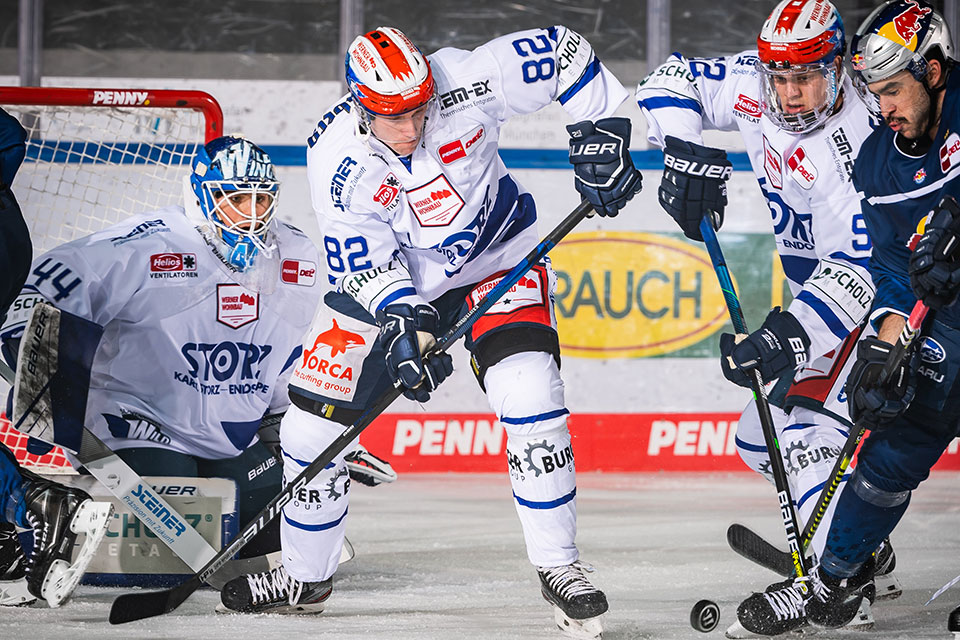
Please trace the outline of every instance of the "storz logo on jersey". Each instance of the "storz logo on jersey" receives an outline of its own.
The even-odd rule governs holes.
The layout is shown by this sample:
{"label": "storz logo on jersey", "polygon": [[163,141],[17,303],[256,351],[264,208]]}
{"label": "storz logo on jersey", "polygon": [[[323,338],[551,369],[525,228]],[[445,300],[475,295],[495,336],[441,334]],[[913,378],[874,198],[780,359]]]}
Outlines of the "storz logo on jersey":
{"label": "storz logo on jersey", "polygon": [[955,132],[948,136],[943,146],[940,148],[939,155],[942,172],[946,173],[960,163],[960,136]]}
{"label": "storz logo on jersey", "polygon": [[920,356],[922,361],[930,364],[934,364],[942,362],[946,359],[946,354],[944,348],[935,340],[929,337],[926,337],[920,348]]}
{"label": "storz logo on jersey", "polygon": [[476,144],[481,141],[484,136],[484,129],[481,125],[462,138],[445,144],[439,147],[438,152],[440,159],[443,164],[449,164],[468,155],[476,148]]}
{"label": "storz logo on jersey", "polygon": [[445,176],[442,174],[430,182],[407,193],[407,198],[421,226],[428,227],[446,226],[450,224],[463,207],[465,203]]}
{"label": "storz logo on jersey", "polygon": [[800,145],[787,160],[787,164],[791,171],[791,175],[798,184],[803,188],[808,190],[812,188],[818,176],[816,168],[804,150]]}
{"label": "storz logo on jersey", "polygon": [[156,219],[143,222],[135,227],[125,235],[111,238],[111,243],[117,247],[129,241],[142,237],[146,237],[159,232],[170,232],[170,230],[161,219]]}
{"label": "storz logo on jersey", "polygon": [[264,393],[269,392],[269,385],[263,383],[258,380],[261,370],[261,366],[272,350],[272,346],[240,342],[225,341],[218,343],[186,343],[181,348],[181,353],[190,369],[185,373],[174,371],[174,379],[191,387],[205,395]]}
{"label": "storz logo on jersey", "polygon": [[217,320],[221,323],[236,329],[255,321],[259,318],[259,293],[251,291],[238,284],[217,284]]}
{"label": "storz logo on jersey", "polygon": [[752,122],[757,122],[762,114],[759,102],[743,94],[739,94],[737,102],[734,108],[735,115]]}
{"label": "storz logo on jersey", "polygon": [[281,280],[286,283],[304,286],[314,286],[316,279],[316,264],[310,261],[289,259],[285,259],[282,263],[281,270]]}
{"label": "storz logo on jersey", "polygon": [[197,262],[196,255],[192,253],[162,253],[150,255],[150,278],[197,278]]}

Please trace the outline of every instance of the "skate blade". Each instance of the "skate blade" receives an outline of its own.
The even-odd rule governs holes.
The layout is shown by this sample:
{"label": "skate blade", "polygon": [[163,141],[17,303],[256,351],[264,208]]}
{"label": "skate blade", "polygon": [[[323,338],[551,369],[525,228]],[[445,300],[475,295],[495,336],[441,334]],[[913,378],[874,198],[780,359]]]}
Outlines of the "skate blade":
{"label": "skate blade", "polygon": [[579,620],[573,619],[567,616],[558,608],[554,606],[554,619],[556,624],[562,633],[567,637],[579,640],[602,640],[602,627],[601,616]]}
{"label": "skate blade", "polygon": [[52,563],[41,585],[41,595],[51,608],[56,608],[62,605],[73,592],[93,558],[99,545],[106,533],[113,510],[113,504],[88,500],[81,504],[71,521],[69,528],[72,533],[86,535],[81,548],[72,564],[64,560],[57,560]]}
{"label": "skate blade", "polygon": [[348,539],[344,537],[343,545],[341,549],[341,552],[338,564],[343,564],[352,560],[355,556],[355,551],[353,546]]}
{"label": "skate blade", "polygon": [[875,621],[869,601],[865,597],[861,603],[856,615],[843,629],[859,631],[866,631],[870,630],[874,627]]}
{"label": "skate blade", "polygon": [[876,600],[890,600],[895,599],[901,596],[903,592],[902,585],[895,573],[892,572],[887,574],[874,576],[874,580],[876,588]]}
{"label": "skate blade", "polygon": [[[725,637],[734,640],[771,637],[754,633],[748,630],[737,620],[729,627],[725,630]],[[785,637],[811,636],[817,633],[816,628],[809,625],[806,625],[781,635]]]}
{"label": "skate blade", "polygon": [[303,604],[278,606],[265,611],[249,612],[243,612],[234,610],[227,607],[221,603],[216,604],[215,613],[223,615],[261,615],[265,614],[294,615],[317,615],[323,612],[325,608],[325,602],[309,605]]}
{"label": "skate blade", "polygon": [[0,581],[0,606],[26,606],[36,602],[36,597],[29,593],[25,577],[18,580]]}

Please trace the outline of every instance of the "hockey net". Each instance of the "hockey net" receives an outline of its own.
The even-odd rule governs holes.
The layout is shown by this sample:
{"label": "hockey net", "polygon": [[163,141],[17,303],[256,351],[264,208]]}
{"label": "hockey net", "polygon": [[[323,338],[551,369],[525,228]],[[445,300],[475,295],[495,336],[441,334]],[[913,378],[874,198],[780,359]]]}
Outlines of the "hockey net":
{"label": "hockey net", "polygon": [[[19,120],[28,133],[26,156],[12,186],[31,233],[35,258],[51,248],[104,228],[134,214],[143,213],[183,202],[183,179],[199,146],[222,134],[222,110],[214,98],[205,92],[172,90],[0,87],[0,106]],[[59,449],[39,458],[26,452],[27,437],[15,431],[0,415],[0,441],[10,447],[25,466],[40,467],[44,471],[70,470],[68,463]],[[7,387],[0,382],[0,389],[5,397]]]}

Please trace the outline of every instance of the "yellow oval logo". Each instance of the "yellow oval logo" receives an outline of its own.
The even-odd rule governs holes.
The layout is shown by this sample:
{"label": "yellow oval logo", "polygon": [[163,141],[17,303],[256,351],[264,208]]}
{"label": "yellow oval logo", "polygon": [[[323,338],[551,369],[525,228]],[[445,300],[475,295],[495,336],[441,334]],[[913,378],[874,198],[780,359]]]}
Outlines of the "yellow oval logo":
{"label": "yellow oval logo", "polygon": [[556,297],[557,320],[563,355],[591,358],[614,358],[643,357],[670,353],[699,342],[718,331],[728,320],[727,309],[708,253],[695,245],[655,234],[630,232],[592,232],[571,235],[550,252],[558,278]]}

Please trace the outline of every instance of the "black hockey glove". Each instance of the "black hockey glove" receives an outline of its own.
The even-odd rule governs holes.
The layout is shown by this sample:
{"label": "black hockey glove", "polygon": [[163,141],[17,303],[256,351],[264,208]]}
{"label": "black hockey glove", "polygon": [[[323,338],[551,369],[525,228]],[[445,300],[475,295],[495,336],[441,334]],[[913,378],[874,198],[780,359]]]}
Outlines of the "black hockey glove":
{"label": "black hockey glove", "polygon": [[664,171],[658,193],[659,200],[663,208],[678,224],[687,238],[698,241],[703,241],[699,226],[706,211],[716,212],[717,228],[722,224],[724,210],[727,203],[726,182],[732,172],[732,165],[723,150],[707,147],[684,141],[672,136],[666,136],[664,150]]}
{"label": "black hockey glove", "polygon": [[439,328],[439,316],[436,310],[428,305],[392,304],[377,312],[377,322],[381,326],[377,342],[386,353],[385,359],[388,372],[397,387],[402,388],[404,397],[425,403],[438,385],[452,373],[452,357],[447,353],[433,350]]}
{"label": "black hockey glove", "polygon": [[881,429],[905,411],[913,400],[916,391],[917,373],[920,363],[919,356],[916,349],[907,354],[886,385],[879,386],[879,376],[893,345],[872,336],[863,339],[858,343],[857,358],[846,381],[845,390],[848,401],[851,418],[857,426],[872,430]]}
{"label": "black hockey glove", "polygon": [[945,196],[933,212],[923,234],[910,257],[908,270],[912,289],[919,300],[932,309],[938,309],[949,306],[955,302],[960,291],[960,253],[956,250],[960,240],[960,207],[952,196]]}
{"label": "black hockey glove", "polygon": [[635,168],[629,152],[629,145],[632,125],[628,118],[604,118],[595,122],[583,121],[566,127],[570,137],[569,160],[574,165],[576,190],[590,203],[598,215],[613,217],[641,188],[642,175]]}
{"label": "black hockey glove", "polygon": [[770,312],[761,327],[738,342],[733,334],[723,333],[720,338],[721,364],[723,375],[730,381],[739,386],[750,388],[752,376],[749,372],[755,368],[759,371],[764,382],[770,382],[795,369],[806,362],[810,341],[804,329],[792,314],[775,306]]}

